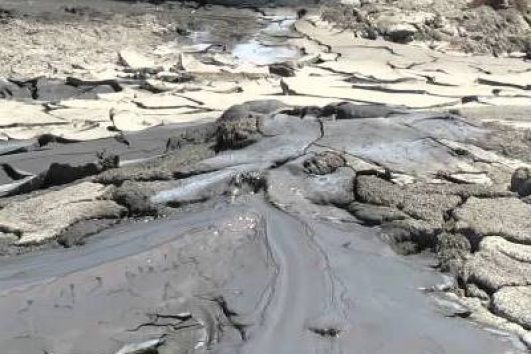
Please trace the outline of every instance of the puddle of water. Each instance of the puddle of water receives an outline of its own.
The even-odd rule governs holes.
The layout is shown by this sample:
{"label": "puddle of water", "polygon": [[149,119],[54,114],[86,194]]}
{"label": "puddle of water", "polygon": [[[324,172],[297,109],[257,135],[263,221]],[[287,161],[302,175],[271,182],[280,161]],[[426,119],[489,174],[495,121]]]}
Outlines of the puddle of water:
{"label": "puddle of water", "polygon": [[268,65],[273,63],[280,62],[296,58],[299,54],[298,50],[287,46],[266,46],[255,40],[251,40],[250,42],[238,44],[234,48],[232,52],[233,56],[241,63],[249,63],[257,65]]}
{"label": "puddle of water", "polygon": [[273,22],[272,22],[265,28],[261,31],[262,34],[270,36],[279,36],[288,35],[292,32],[291,27],[295,22],[297,20],[289,18],[284,20]]}
{"label": "puddle of water", "polygon": [[192,31],[188,37],[192,40],[193,43],[201,43],[201,44],[210,42],[212,39],[211,33],[208,31]]}
{"label": "puddle of water", "polygon": [[[235,45],[231,52],[238,63],[243,64],[266,65],[294,59],[300,56],[298,49],[283,44],[283,36],[289,36],[292,32],[292,26],[295,21],[295,16],[273,16],[267,19],[269,23],[249,40]],[[214,40],[215,34],[205,31],[194,31],[188,37],[195,46],[211,44]],[[274,43],[269,46],[268,42]]]}
{"label": "puddle of water", "polygon": [[269,42],[279,37],[288,36],[292,33],[292,26],[296,19],[291,16],[280,16],[271,20],[271,22],[257,34],[256,38],[244,43],[239,44],[234,47],[232,53],[240,63],[249,63],[257,65],[268,65],[273,63],[280,62],[297,58],[300,54],[297,49],[280,43],[276,45],[266,45],[265,42]]}

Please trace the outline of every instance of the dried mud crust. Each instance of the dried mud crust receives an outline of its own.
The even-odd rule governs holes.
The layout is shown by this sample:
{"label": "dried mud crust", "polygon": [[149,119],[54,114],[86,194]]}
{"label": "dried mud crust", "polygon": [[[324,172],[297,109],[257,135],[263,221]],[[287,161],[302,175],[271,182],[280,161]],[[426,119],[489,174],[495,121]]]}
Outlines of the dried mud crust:
{"label": "dried mud crust", "polygon": [[[84,7],[63,6],[37,13],[29,9],[14,10],[0,16],[0,30],[2,34],[0,41],[0,77],[30,77],[43,75],[57,77],[67,76],[77,69],[90,69],[94,71],[102,71],[113,67],[117,62],[117,53],[125,48],[133,48],[140,53],[153,53],[157,47],[170,41],[191,42],[190,35],[195,32],[203,32],[208,31],[214,34],[212,39],[220,45],[234,43],[237,39],[231,37],[233,33],[232,27],[236,24],[243,29],[240,33],[253,33],[257,27],[253,11],[241,10],[235,15],[225,8],[215,10],[217,15],[212,15],[210,11],[196,8],[190,4],[158,4],[140,3],[133,5],[125,3],[118,3],[117,8],[90,4]],[[228,16],[218,16],[226,11]]]}
{"label": "dried mud crust", "polygon": [[530,15],[528,11],[510,6],[505,9],[495,9],[490,6],[482,5],[474,5],[467,1],[455,0],[451,1],[395,1],[391,3],[378,1],[363,2],[358,3],[354,0],[354,5],[341,5],[335,4],[325,5],[322,11],[322,18],[336,26],[352,30],[361,37],[371,39],[382,37],[395,42],[407,42],[416,40],[428,43],[444,42],[449,43],[450,48],[470,53],[477,53],[500,54],[510,52],[525,52],[531,49]]}

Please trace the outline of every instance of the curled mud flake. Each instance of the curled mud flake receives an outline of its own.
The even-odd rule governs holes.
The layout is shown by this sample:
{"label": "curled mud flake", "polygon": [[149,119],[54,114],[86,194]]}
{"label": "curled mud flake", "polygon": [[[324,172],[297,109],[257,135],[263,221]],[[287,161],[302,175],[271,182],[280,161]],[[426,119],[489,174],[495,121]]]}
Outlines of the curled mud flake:
{"label": "curled mud flake", "polygon": [[[248,325],[241,323],[234,318],[239,314],[230,309],[228,304],[223,296],[218,296],[210,300],[217,304],[220,310],[229,323],[229,326],[233,327],[239,334],[242,341],[247,341],[247,329]],[[221,323],[218,325],[223,326],[223,324]]]}
{"label": "curled mud flake", "polygon": [[469,257],[464,265],[462,272],[463,281],[468,284],[474,284],[479,288],[488,294],[492,294],[503,288],[515,286],[528,286],[531,282],[531,246],[523,244],[513,243],[499,236],[488,236],[483,239],[479,245],[479,249]]}
{"label": "curled mud flake", "polygon": [[301,118],[303,118],[307,116],[320,117],[322,108],[317,106],[303,106],[301,107],[295,107],[279,111],[278,113],[285,114],[293,116],[297,116]]}
{"label": "curled mud flake", "polygon": [[297,92],[290,88],[288,84],[282,79],[280,81],[280,85],[282,93],[282,95],[288,96],[291,95],[297,95]]}
{"label": "curled mud flake", "polygon": [[328,328],[310,327],[309,330],[314,333],[320,335],[321,337],[336,338],[340,336],[342,332],[342,330],[341,329],[333,328]]}
{"label": "curled mud flake", "polygon": [[93,219],[91,220],[86,220],[80,221],[68,227],[57,236],[57,243],[65,248],[69,248],[84,245],[87,238],[113,226],[120,221],[117,219]]}
{"label": "curled mud flake", "polygon": [[445,316],[447,317],[452,318],[458,317],[456,318],[465,318],[463,319],[469,318],[472,314],[473,312],[470,310],[465,310],[467,311],[456,312],[450,315]]}
{"label": "curled mud flake", "polygon": [[472,283],[468,283],[470,284],[466,284],[465,291],[465,295],[468,297],[472,297],[477,298],[481,300],[483,304],[488,305],[490,302],[490,297],[488,293],[484,290],[480,288],[476,285]]}
{"label": "curled mud flake", "polygon": [[492,311],[497,315],[519,324],[527,330],[531,330],[531,286],[526,286],[514,287],[508,286],[501,289],[494,294],[492,298]]}
{"label": "curled mud flake", "polygon": [[157,338],[159,339],[154,339],[139,343],[128,344],[124,346],[119,350],[114,354],[155,354],[159,351],[156,349],[164,343],[164,338]]}
{"label": "curled mud flake", "polygon": [[6,175],[13,180],[19,180],[32,176],[32,174],[27,172],[21,171],[12,166],[8,164],[5,163],[0,165]]}
{"label": "curled mud flake", "polygon": [[109,153],[105,150],[103,150],[96,153],[97,159],[98,159],[98,163],[101,167],[101,171],[104,171],[110,169],[119,167],[120,162],[120,158],[119,155]]}
{"label": "curled mud flake", "polygon": [[204,327],[199,321],[195,320],[191,313],[186,312],[173,315],[174,314],[147,314],[148,318],[150,318],[150,321],[142,323],[133,328],[128,330],[130,332],[136,332],[143,328],[148,327],[162,327],[172,331],[176,331],[189,328]]}

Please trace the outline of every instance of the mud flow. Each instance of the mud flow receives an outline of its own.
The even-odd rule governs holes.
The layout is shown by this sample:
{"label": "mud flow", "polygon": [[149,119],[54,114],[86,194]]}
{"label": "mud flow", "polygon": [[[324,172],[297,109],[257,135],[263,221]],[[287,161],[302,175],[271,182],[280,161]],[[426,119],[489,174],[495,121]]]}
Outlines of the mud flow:
{"label": "mud flow", "polygon": [[[430,13],[422,0],[414,7],[411,2],[279,3],[48,0],[39,2],[0,0],[0,255],[0,345],[2,354],[356,353],[467,354],[528,353],[531,346],[531,202],[530,65],[514,38],[512,50],[501,41],[495,56],[482,50],[493,44],[485,40],[479,49],[467,42],[427,36],[428,29],[450,29],[457,20],[449,14],[458,10],[524,19],[526,14],[510,2],[506,8],[469,8],[455,0],[444,6],[436,0]],[[461,30],[472,32],[470,16]]]}

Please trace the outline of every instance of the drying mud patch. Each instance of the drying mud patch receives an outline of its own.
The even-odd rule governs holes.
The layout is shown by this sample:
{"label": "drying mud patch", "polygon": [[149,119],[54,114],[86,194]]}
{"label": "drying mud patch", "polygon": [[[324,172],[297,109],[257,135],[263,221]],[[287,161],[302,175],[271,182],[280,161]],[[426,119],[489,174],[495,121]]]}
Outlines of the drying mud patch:
{"label": "drying mud patch", "polygon": [[[55,243],[64,247],[1,260],[0,285],[3,314],[1,337],[7,352],[124,353],[147,349],[154,353],[217,352],[269,353],[273,352],[306,353],[321,347],[332,353],[369,351],[385,353],[438,351],[499,353],[510,348],[524,351],[529,329],[527,303],[529,280],[528,204],[524,187],[530,176],[523,161],[480,147],[495,131],[490,127],[449,112],[424,112],[398,107],[340,102],[322,106],[295,106],[271,99],[241,103],[225,111],[216,122],[144,131],[131,137],[130,147],[99,164],[106,166],[65,185],[44,186],[29,193],[12,192],[0,209],[1,238],[7,247]],[[89,158],[88,152],[114,145],[116,138],[92,142],[68,142],[71,151],[84,151],[82,162]],[[468,317],[508,331],[507,337],[496,336],[459,318]],[[403,258],[423,251],[435,254],[428,259],[441,271],[450,272],[450,282],[416,257]],[[65,144],[50,144],[47,157],[63,151]],[[516,335],[522,342],[509,342]]]}

